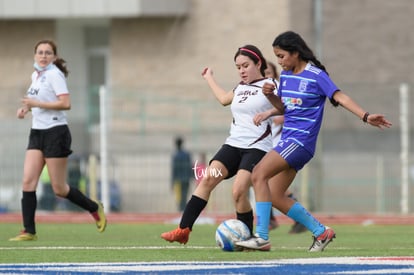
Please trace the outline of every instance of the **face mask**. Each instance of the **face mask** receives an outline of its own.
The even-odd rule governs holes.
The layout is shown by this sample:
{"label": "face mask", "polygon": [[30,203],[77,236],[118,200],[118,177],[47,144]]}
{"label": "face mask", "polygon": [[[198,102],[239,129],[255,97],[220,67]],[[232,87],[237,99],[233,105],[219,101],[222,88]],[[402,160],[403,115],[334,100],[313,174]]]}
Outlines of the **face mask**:
{"label": "face mask", "polygon": [[53,64],[54,63],[51,63],[45,67],[43,67],[39,66],[35,61],[34,64],[35,65],[33,65],[36,71],[40,71],[39,72],[48,70],[48,69],[52,68]]}

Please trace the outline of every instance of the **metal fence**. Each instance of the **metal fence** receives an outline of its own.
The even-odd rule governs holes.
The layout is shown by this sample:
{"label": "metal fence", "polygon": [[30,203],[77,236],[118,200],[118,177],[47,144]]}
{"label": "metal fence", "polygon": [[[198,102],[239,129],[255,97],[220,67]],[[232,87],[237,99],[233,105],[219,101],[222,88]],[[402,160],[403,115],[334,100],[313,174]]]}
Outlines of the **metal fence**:
{"label": "metal fence", "polygon": [[[116,185],[120,201],[118,211],[148,213],[168,213],[177,212],[170,183],[171,156],[173,149],[173,139],[177,134],[185,137],[185,147],[193,153],[193,160],[197,160],[202,152],[211,157],[225,140],[231,120],[230,110],[219,105],[212,96],[205,96],[210,92],[204,87],[171,87],[163,93],[144,88],[134,89],[122,87],[108,89],[108,153],[109,159],[108,174],[110,182]],[[400,213],[402,208],[401,141],[398,84],[373,85],[367,84],[343,84],[344,91],[352,91],[351,96],[372,112],[385,113],[394,124],[393,128],[384,131],[368,128],[345,110],[335,110],[327,104],[317,155],[298,175],[292,187],[298,198],[313,211],[331,213]],[[13,98],[4,104],[1,120],[0,136],[2,140],[0,147],[0,206],[2,211],[19,211],[24,152],[31,120],[17,121],[14,115],[17,100]],[[99,126],[89,122],[96,121],[96,96],[93,104],[77,101],[75,96],[72,105],[85,104],[86,113],[69,114],[74,141],[74,153],[85,161],[81,169],[88,181],[88,191],[94,181],[90,181],[91,171],[96,172],[98,184],[101,168],[99,164],[100,152]],[[214,191],[205,212],[232,213],[231,179],[223,182]],[[413,179],[414,170],[411,169],[408,197],[414,197]],[[202,96],[181,92],[184,90],[205,90]],[[97,156],[98,162],[92,165],[88,162],[90,154]],[[411,199],[408,203],[409,211],[413,213],[414,203]],[[409,113],[410,129],[413,129],[413,114]],[[413,106],[414,96],[410,96],[408,106]]]}

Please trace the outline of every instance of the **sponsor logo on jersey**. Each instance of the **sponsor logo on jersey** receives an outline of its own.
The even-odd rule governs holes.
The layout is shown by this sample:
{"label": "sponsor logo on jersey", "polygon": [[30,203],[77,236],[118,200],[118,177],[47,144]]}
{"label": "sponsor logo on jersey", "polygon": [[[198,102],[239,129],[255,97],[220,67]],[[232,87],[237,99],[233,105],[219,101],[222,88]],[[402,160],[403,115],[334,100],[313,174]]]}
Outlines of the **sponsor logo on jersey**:
{"label": "sponsor logo on jersey", "polygon": [[301,98],[285,97],[283,97],[282,100],[287,109],[293,110],[296,106],[298,106],[302,105],[303,102]]}

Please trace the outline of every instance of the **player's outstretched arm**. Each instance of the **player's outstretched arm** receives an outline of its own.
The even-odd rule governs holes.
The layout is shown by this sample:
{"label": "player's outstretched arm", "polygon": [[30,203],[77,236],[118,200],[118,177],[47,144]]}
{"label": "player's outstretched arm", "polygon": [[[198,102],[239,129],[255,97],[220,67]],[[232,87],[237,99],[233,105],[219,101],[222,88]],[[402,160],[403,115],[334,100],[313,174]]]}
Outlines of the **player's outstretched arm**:
{"label": "player's outstretched arm", "polygon": [[203,70],[202,75],[205,80],[206,80],[217,100],[224,106],[231,104],[234,95],[233,92],[230,92],[226,91],[218,85],[213,76],[213,72],[212,69],[207,67]]}
{"label": "player's outstretched arm", "polygon": [[386,128],[390,128],[392,125],[392,123],[386,119],[384,115],[380,114],[371,114],[363,109],[362,107],[357,104],[354,100],[344,93],[338,90],[333,97],[335,101],[336,101],[343,107],[357,116],[364,122],[381,129]]}

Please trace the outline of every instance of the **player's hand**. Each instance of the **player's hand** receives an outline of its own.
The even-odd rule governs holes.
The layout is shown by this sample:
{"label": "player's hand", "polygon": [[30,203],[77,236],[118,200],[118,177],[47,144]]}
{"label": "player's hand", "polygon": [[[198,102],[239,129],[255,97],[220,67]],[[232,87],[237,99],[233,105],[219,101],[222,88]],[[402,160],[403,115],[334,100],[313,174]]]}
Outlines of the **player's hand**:
{"label": "player's hand", "polygon": [[28,109],[24,107],[20,107],[19,109],[18,107],[17,114],[17,118],[22,119],[24,118],[28,111]]}
{"label": "player's hand", "polygon": [[270,111],[266,111],[264,112],[258,113],[254,116],[253,121],[254,125],[259,126],[261,125],[261,122],[267,119],[271,116],[271,112]]}
{"label": "player's hand", "polygon": [[259,113],[255,115],[253,119],[253,121],[254,125],[259,126],[260,126],[262,121],[264,120],[263,117],[262,113]]}
{"label": "player's hand", "polygon": [[384,115],[378,114],[369,114],[367,118],[367,123],[373,126],[380,128],[380,129],[389,128],[392,126],[392,123],[389,121],[385,119]]}
{"label": "player's hand", "polygon": [[263,85],[262,90],[263,94],[266,96],[274,95],[274,90],[275,92],[276,87],[273,83],[267,82]]}
{"label": "player's hand", "polygon": [[213,72],[211,68],[207,67],[205,68],[204,68],[201,74],[203,78],[204,76],[205,80],[206,78],[213,75]]}
{"label": "player's hand", "polygon": [[33,107],[37,107],[38,102],[35,100],[26,96],[25,98],[24,96],[21,100],[22,105],[29,110]]}

